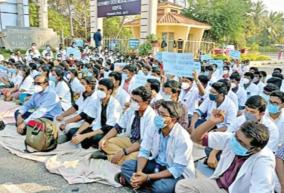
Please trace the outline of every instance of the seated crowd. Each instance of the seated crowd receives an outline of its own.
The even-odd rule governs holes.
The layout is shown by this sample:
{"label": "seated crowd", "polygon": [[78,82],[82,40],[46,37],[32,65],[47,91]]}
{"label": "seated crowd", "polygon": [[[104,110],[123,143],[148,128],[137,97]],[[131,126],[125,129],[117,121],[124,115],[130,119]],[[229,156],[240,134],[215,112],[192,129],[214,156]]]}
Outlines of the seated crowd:
{"label": "seated crowd", "polygon": [[[121,166],[121,173],[116,175],[115,180],[125,186],[133,188],[136,192],[179,193],[284,193],[284,87],[282,69],[276,67],[271,75],[254,67],[249,67],[249,61],[225,61],[224,69],[219,69],[216,64],[210,65],[208,61],[202,61],[202,69],[200,73],[195,72],[189,77],[178,77],[164,73],[162,63],[150,55],[146,57],[127,56],[107,48],[101,50],[85,46],[80,49],[82,58],[76,58],[73,54],[67,55],[66,50],[62,45],[55,51],[49,46],[40,54],[34,42],[24,57],[17,51],[7,61],[1,61],[0,70],[0,92],[5,101],[14,101],[22,106],[15,112],[17,132],[22,135],[26,135],[26,125],[30,120],[44,118],[57,122],[62,133],[57,140],[59,144],[70,142],[85,149],[95,148],[91,159],[104,159]],[[210,177],[201,177],[196,162],[202,162],[215,171]],[[195,147],[204,147],[206,157],[199,160],[194,157]],[[144,86],[135,78],[139,76],[147,77]],[[76,50],[76,44],[71,45]],[[120,67],[117,63],[126,65]]]}

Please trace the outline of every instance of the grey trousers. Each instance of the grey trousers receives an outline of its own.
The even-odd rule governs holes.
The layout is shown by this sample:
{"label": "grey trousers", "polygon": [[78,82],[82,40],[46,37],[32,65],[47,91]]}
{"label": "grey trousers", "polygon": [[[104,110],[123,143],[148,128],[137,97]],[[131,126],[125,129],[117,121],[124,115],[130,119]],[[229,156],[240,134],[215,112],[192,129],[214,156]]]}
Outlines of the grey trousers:
{"label": "grey trousers", "polygon": [[224,189],[219,188],[215,180],[214,180],[207,178],[202,178],[200,179],[185,179],[178,181],[178,183],[176,185],[175,192],[178,193],[229,193]]}

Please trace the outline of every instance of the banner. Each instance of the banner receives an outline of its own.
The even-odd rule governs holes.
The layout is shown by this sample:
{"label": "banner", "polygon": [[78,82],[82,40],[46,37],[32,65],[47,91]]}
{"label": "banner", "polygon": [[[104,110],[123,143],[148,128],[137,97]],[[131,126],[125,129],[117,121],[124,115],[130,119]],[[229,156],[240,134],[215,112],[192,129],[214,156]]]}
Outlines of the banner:
{"label": "banner", "polygon": [[141,0],[97,0],[97,13],[99,18],[101,17],[120,16],[133,15],[137,15],[141,13]]}
{"label": "banner", "polygon": [[75,59],[80,60],[81,58],[81,53],[79,49],[78,48],[68,47],[66,53],[68,58],[69,57],[71,56],[69,55],[73,55]]}
{"label": "banner", "polygon": [[241,59],[241,55],[240,51],[235,50],[231,50],[230,52],[230,56],[232,59],[236,59],[240,60]]}

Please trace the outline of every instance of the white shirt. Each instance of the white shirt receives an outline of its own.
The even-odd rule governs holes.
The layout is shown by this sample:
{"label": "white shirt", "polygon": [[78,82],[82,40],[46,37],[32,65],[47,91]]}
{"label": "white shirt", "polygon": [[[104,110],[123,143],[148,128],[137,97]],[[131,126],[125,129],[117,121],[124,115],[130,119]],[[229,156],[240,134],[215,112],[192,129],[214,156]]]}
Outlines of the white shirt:
{"label": "white shirt", "polygon": [[247,94],[247,98],[251,97],[249,96],[259,95],[260,94],[259,89],[259,87],[253,83],[249,83],[251,84],[246,88],[244,88]]}
{"label": "white shirt", "polygon": [[242,107],[244,107],[247,99],[247,97],[248,99],[247,94],[244,88],[242,87],[238,87],[238,89],[236,93],[236,94],[238,98],[238,105]]}
{"label": "white shirt", "polygon": [[229,91],[227,96],[230,98],[237,108],[239,107],[238,98],[238,96],[231,90]]}
{"label": "white shirt", "polygon": [[194,111],[200,115],[207,113],[207,115],[206,119],[210,118],[212,110],[215,109],[219,109],[225,112],[225,117],[224,122],[217,125],[218,128],[225,127],[226,127],[232,123],[236,118],[238,109],[237,108],[231,99],[227,96],[225,96],[225,99],[219,107],[217,107],[217,103],[215,101],[211,101],[208,96],[208,98],[204,99],[206,100]]}
{"label": "white shirt", "polygon": [[[167,151],[166,160],[170,168],[174,163],[180,164],[186,166],[186,168],[184,171],[183,176],[187,178],[195,178],[195,170],[193,156],[192,157],[193,144],[187,131],[178,123],[176,123],[171,131],[168,136]],[[160,134],[159,130],[155,127],[149,128],[146,131],[143,139],[141,145],[140,149],[150,151],[152,156],[148,159],[152,160],[158,157],[159,153],[160,145]],[[140,151],[138,157],[144,157]]]}
{"label": "white shirt", "polygon": [[[274,178],[275,174],[275,157],[271,150],[265,147],[259,152],[250,156],[243,164],[238,172],[236,177],[233,183],[229,187],[229,193],[274,193],[274,186],[275,182]],[[218,150],[222,150],[221,158],[211,178],[216,179],[222,175],[229,167],[232,163],[236,155],[233,151],[230,146],[230,140],[233,134],[228,132],[210,132],[208,135],[208,147]]]}
{"label": "white shirt", "polygon": [[265,86],[265,84],[261,81],[260,80],[258,84],[255,85],[258,87],[259,93],[262,93]]}
{"label": "white shirt", "polygon": [[27,92],[32,93],[33,91],[34,86],[33,84],[34,80],[32,76],[30,75],[26,77],[23,81],[20,86],[20,90],[23,90]]}
{"label": "white shirt", "polygon": [[121,87],[120,87],[116,90],[116,94],[115,92],[114,96],[118,101],[120,104],[123,109],[125,105],[125,104],[129,102],[130,102],[130,95]]}
{"label": "white shirt", "polygon": [[86,109],[87,109],[88,106],[92,106],[94,105],[93,102],[95,100],[97,100],[97,93],[95,92],[90,96],[89,96],[84,99],[83,94],[83,93],[81,94],[79,98],[76,102],[76,105],[78,105],[78,109],[77,113],[80,114],[82,112]]}
{"label": "white shirt", "polygon": [[77,77],[74,77],[73,81],[72,79],[70,83],[71,88],[74,93],[83,93],[85,90],[84,86],[82,85]]}
{"label": "white shirt", "polygon": [[72,105],[71,103],[72,99],[71,101],[71,96],[70,89],[66,82],[62,80],[57,83],[55,88],[57,96],[59,97],[61,105],[64,111],[65,111],[71,107]]}
{"label": "white shirt", "polygon": [[[145,132],[148,128],[149,129],[155,128],[154,121],[156,114],[155,112],[149,104],[143,115],[140,119],[140,138],[143,139],[145,134]],[[131,128],[133,121],[135,117],[135,111],[133,110],[134,109],[128,108],[122,116],[118,122],[118,124],[120,127],[125,129],[125,131],[122,135],[129,137],[131,136]]]}
{"label": "white shirt", "polygon": [[[122,111],[121,105],[119,103],[115,98],[111,96],[108,103],[106,111],[106,116],[107,118],[106,125],[113,126],[119,121]],[[93,122],[92,127],[93,130],[101,129],[102,128],[101,121],[102,101],[98,98],[94,100],[93,99],[90,106],[86,108],[85,108],[84,112],[89,116],[95,119]]]}
{"label": "white shirt", "polygon": [[273,122],[274,122],[277,127],[279,131],[279,142],[280,146],[282,144],[284,144],[284,111],[283,109],[280,115],[277,119],[273,120],[270,116],[268,112],[267,113],[267,117]]}
{"label": "white shirt", "polygon": [[194,86],[192,86],[188,92],[186,92],[183,90],[181,90],[180,97],[179,96],[179,101],[180,101],[187,107],[189,116],[190,115],[194,115],[193,114],[195,110],[198,106],[198,101],[199,97],[200,97],[198,88]]}
{"label": "white shirt", "polygon": [[[270,134],[270,137],[267,146],[270,149],[274,152],[276,152],[277,149],[279,144],[279,131],[277,127],[270,118],[266,115],[264,115],[261,120],[260,122],[265,125],[268,129]],[[245,121],[246,123],[246,119],[244,115],[240,115],[242,116],[237,117],[231,125],[229,126],[227,131],[232,132],[236,132]]]}

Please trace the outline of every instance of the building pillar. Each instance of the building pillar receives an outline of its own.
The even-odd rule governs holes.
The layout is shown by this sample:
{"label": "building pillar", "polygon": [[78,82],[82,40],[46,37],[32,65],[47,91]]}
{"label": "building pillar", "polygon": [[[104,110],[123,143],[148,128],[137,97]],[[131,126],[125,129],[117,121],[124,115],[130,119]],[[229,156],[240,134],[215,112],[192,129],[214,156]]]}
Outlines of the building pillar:
{"label": "building pillar", "polygon": [[142,0],[141,3],[141,13],[140,34],[140,38],[142,42],[146,40],[147,35],[152,34],[156,34],[157,26],[157,14],[158,4],[158,0],[150,0],[152,1],[146,0]]}
{"label": "building pillar", "polygon": [[20,27],[24,27],[24,11],[23,0],[17,0],[17,26]]}
{"label": "building pillar", "polygon": [[39,27],[45,29],[49,28],[48,27],[48,5],[47,0],[40,0],[38,1],[39,9]]}
{"label": "building pillar", "polygon": [[101,33],[104,38],[103,33],[103,18],[98,18],[97,15],[97,0],[90,0],[90,12],[91,28],[91,35],[90,33],[91,37],[90,42],[91,42],[91,46],[94,46],[95,44],[93,38],[94,33],[99,29],[101,29]]}

